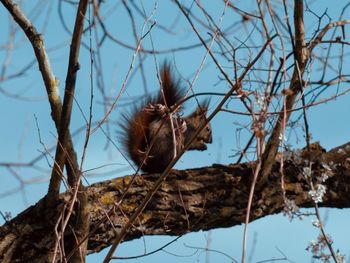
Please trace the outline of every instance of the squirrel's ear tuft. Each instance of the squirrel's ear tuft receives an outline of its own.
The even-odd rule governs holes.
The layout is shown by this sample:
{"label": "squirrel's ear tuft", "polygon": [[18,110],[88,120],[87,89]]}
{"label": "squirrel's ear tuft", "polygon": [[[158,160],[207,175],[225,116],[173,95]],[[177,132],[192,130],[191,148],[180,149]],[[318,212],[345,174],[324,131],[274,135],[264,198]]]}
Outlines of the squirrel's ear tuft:
{"label": "squirrel's ear tuft", "polygon": [[205,99],[203,102],[201,102],[199,107],[203,109],[205,109],[206,113],[208,111],[210,102],[210,98]]}
{"label": "squirrel's ear tuft", "polygon": [[208,98],[201,102],[196,110],[196,114],[199,115],[206,115],[207,111],[208,112],[210,101],[210,99]]}
{"label": "squirrel's ear tuft", "polygon": [[210,100],[208,99],[205,100],[199,104],[195,111],[191,113],[188,117],[193,118],[199,116],[205,116],[207,113],[209,108],[209,104]]}

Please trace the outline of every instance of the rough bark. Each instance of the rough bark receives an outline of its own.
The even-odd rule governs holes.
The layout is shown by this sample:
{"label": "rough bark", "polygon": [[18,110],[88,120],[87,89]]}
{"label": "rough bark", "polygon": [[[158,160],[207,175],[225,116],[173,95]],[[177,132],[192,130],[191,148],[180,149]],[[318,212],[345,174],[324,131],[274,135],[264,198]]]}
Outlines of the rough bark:
{"label": "rough bark", "polygon": [[[131,240],[146,235],[180,235],[190,232],[238,225],[245,221],[246,208],[254,162],[225,166],[221,165],[187,170],[173,170],[127,235],[123,241]],[[350,200],[347,194],[350,189],[350,143],[348,143],[325,153],[317,143],[310,154],[303,151],[299,151],[289,156],[284,164],[284,171],[286,195],[289,200],[294,200],[296,205],[300,207],[312,207],[314,203],[308,194],[310,188],[303,175],[303,169],[310,158],[313,162],[312,171],[314,184],[320,182],[320,175],[326,172],[330,176],[323,184],[327,187],[327,191],[320,206],[343,208],[350,207]],[[92,185],[85,190],[89,201],[88,210],[91,222],[88,240],[88,253],[95,253],[111,244],[115,235],[126,221],[126,217],[131,215],[142,201],[148,190],[160,175],[154,174],[138,176],[134,183],[121,202],[120,198],[131,179],[131,175],[106,181]],[[61,195],[55,209],[45,210],[45,203],[41,200],[35,205],[30,207],[0,228],[0,262],[46,262],[45,254],[52,252],[55,241],[55,224],[62,209],[69,201],[69,192]],[[252,209],[251,221],[269,215],[281,212],[285,206],[280,184],[281,178],[277,160],[269,177],[269,183],[255,193]],[[74,238],[66,234],[65,243],[74,242]],[[331,171],[327,170],[329,165]]]}

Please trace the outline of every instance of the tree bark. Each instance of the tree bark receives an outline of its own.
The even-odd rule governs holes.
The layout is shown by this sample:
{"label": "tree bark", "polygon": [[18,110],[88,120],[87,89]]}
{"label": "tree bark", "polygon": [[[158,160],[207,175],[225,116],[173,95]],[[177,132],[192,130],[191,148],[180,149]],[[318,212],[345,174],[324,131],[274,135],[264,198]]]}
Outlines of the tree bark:
{"label": "tree bark", "polygon": [[[244,222],[249,191],[251,185],[252,173],[255,163],[251,162],[237,165],[215,165],[196,169],[180,170],[172,170],[142,214],[123,240],[126,241],[141,237],[143,235],[180,235],[190,232],[238,225]],[[350,200],[347,195],[350,189],[350,142],[327,152],[317,143],[311,145],[311,152],[299,151],[284,154],[284,184],[287,200],[293,200],[298,207],[308,208],[314,206],[314,202],[308,193],[310,187],[304,177],[303,172],[309,160],[312,160],[312,179],[315,185],[322,183],[327,189],[322,201],[318,206],[344,208],[350,207]],[[121,201],[120,199],[132,177],[127,176],[94,184],[85,189],[89,203],[87,207],[91,222],[88,240],[88,253],[98,252],[111,244],[115,235],[121,228],[126,221],[126,217],[130,216],[136,209],[159,176],[158,174],[149,174],[136,177],[135,181]],[[55,226],[63,207],[70,202],[70,193],[63,193],[54,209],[47,210],[43,200],[30,207],[0,228],[0,262],[46,262],[48,253],[52,253],[55,242]],[[279,213],[285,209],[285,200],[282,194],[281,186],[280,163],[276,160],[267,184],[255,193],[252,208],[251,221],[255,220],[268,215]],[[67,233],[65,237],[66,247],[72,247],[74,240],[72,233]],[[326,173],[329,177],[325,182],[321,181],[321,175]],[[72,226],[75,222],[76,217],[72,217]]]}

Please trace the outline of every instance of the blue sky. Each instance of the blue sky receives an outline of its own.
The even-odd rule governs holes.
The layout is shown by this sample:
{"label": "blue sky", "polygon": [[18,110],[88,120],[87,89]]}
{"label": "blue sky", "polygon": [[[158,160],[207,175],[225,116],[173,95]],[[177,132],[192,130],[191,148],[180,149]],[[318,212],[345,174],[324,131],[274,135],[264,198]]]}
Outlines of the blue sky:
{"label": "blue sky", "polygon": [[[56,131],[50,116],[50,112],[45,90],[38,68],[35,63],[24,75],[12,80],[0,81],[0,88],[22,99],[0,93],[0,120],[2,124],[0,140],[2,147],[0,162],[28,162],[55,144]],[[318,230],[311,225],[312,217],[290,222],[286,216],[273,215],[254,222],[249,227],[248,252],[252,245],[255,233],[257,239],[252,262],[281,257],[280,250],[293,262],[310,262],[310,252],[305,251],[309,241],[317,238]],[[196,152],[186,153],[175,168],[201,167],[217,163],[231,163],[236,160],[232,156],[238,148],[243,148],[249,136],[250,118],[221,113],[213,119],[213,143],[206,152]],[[38,163],[40,170],[17,167],[12,171],[0,166],[0,173],[3,178],[0,188],[0,212],[10,212],[14,216],[28,206],[33,204],[43,196],[47,189],[51,159],[48,155]],[[58,15],[59,1],[23,1],[22,7],[43,35],[54,73],[60,81],[60,90],[63,94],[69,50],[70,35],[65,31]],[[143,42],[145,48],[151,49],[153,44],[156,50],[166,50],[181,46],[197,44],[198,40],[175,4],[164,1],[143,1],[145,12],[151,14],[158,25],[167,27],[171,33],[155,27]],[[319,140],[327,150],[348,141],[350,124],[347,120],[350,107],[348,94],[328,103],[309,109],[308,114],[313,141]],[[116,148],[109,144],[102,132],[99,130],[91,136],[84,165],[84,170],[103,166],[86,176],[90,184],[99,181],[128,174],[132,171]],[[231,228],[188,234],[165,250],[178,255],[190,255],[194,250],[183,246],[206,247],[207,239],[211,237],[211,248],[228,254],[236,260],[240,259],[243,232],[242,226]],[[106,95],[115,98],[122,85],[133,57],[133,51],[120,46],[107,39],[101,47],[102,73]],[[168,58],[175,66],[175,71],[185,80],[192,81],[195,73],[205,55],[205,50],[201,47],[183,51],[166,53],[155,56],[148,54],[144,64],[148,90],[153,93],[158,87],[154,58],[159,63]],[[21,30],[16,27],[13,52],[6,53],[4,47],[8,40],[10,30],[13,25],[4,7],[0,5],[0,63],[9,60],[6,75],[14,74],[34,59],[33,52]],[[78,73],[75,105],[71,126],[72,132],[85,125],[83,114],[87,115],[89,111],[90,89],[90,58],[88,49],[82,47],[80,58],[81,68]],[[118,1],[107,1],[101,10],[108,30],[119,39],[134,47],[135,43],[128,14]],[[321,214],[328,215],[326,230],[335,240],[334,247],[350,257],[349,210],[323,209]],[[222,29],[232,26],[226,35],[233,45],[238,46],[252,31],[248,46],[259,45],[263,43],[253,23],[242,25],[240,17],[229,9],[222,22]],[[142,99],[144,89],[140,71],[135,67],[121,102],[112,113],[110,119],[111,138],[118,145],[118,119],[121,113],[129,110],[122,103],[129,98],[135,101]],[[207,58],[194,86],[195,92],[224,92],[228,90],[227,83],[219,80],[220,74],[211,59]],[[117,251],[118,255],[131,256],[144,253],[144,243],[149,251],[157,249],[173,237],[146,237],[142,239],[122,244]],[[311,10],[318,14],[326,13],[332,21],[336,21],[347,1],[337,0],[333,6],[327,0],[307,1]],[[178,257],[161,252],[148,257],[127,262],[206,262],[206,252],[189,257]],[[104,113],[101,96],[96,83],[97,78],[94,70],[94,121],[102,120]],[[287,134],[288,142],[295,148],[304,147],[303,128],[301,124]],[[202,1],[214,20],[218,24],[224,5],[215,1]],[[70,29],[74,23],[75,7],[69,4],[62,4],[63,19]],[[317,28],[317,20],[311,12],[306,12],[305,19],[307,37],[311,36]],[[256,8],[256,1],[235,1],[244,11],[253,12]],[[76,150],[80,159],[84,140],[84,132],[74,137]],[[230,262],[229,258],[213,252],[209,254],[210,262]],[[245,65],[250,54],[243,48],[237,52],[237,59]],[[308,72],[310,79],[317,79],[321,72],[316,62]],[[144,19],[135,14],[136,32],[140,37]],[[226,71],[232,76],[232,65],[216,54]],[[343,73],[348,74],[349,63],[347,54],[349,50],[345,48]],[[235,110],[243,110],[242,106],[236,99],[227,106]],[[88,256],[88,262],[100,262],[102,254]],[[324,98],[334,95],[336,86],[321,95]],[[200,26],[202,37],[210,38],[206,29]],[[187,113],[194,109],[195,103],[190,102],[186,106]],[[217,104],[220,98],[212,97],[211,108]],[[338,55],[340,51],[339,45],[334,47],[333,54]],[[203,19],[198,9],[192,7],[198,18]],[[86,45],[89,41],[89,34],[85,33],[83,40]],[[349,19],[350,10],[346,9],[343,18]],[[321,27],[330,21],[326,15],[322,22]],[[256,88],[252,82],[246,82],[247,88]],[[265,77],[263,73],[249,77]],[[241,133],[236,133],[240,127],[245,127]],[[346,26],[345,30],[347,38],[350,31]],[[17,189],[21,185],[19,178],[23,181],[23,188]],[[94,30],[91,37],[94,41],[96,35]],[[344,90],[347,85],[341,85],[339,89]],[[321,47],[318,54],[325,52]],[[257,66],[264,67],[263,62]],[[81,111],[76,108],[79,103]],[[110,170],[111,174],[103,175]],[[296,112],[294,119],[300,114]]]}

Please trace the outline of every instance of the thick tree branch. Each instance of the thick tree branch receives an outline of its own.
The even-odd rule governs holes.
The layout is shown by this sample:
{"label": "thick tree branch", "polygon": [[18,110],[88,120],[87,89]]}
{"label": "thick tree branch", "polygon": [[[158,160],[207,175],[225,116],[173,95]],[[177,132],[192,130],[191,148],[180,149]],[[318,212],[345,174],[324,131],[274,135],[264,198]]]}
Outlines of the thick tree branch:
{"label": "thick tree branch", "polygon": [[[221,165],[181,171],[174,170],[166,179],[125,237],[124,241],[131,240],[146,235],[180,235],[190,232],[215,228],[235,226],[244,222],[249,191],[255,162],[225,166]],[[90,235],[88,239],[88,253],[97,252],[111,244],[115,236],[127,221],[127,217],[133,214],[142,201],[149,190],[158,179],[159,174],[151,174],[138,177],[128,192],[124,200],[119,200],[132,177],[128,176],[95,184],[87,188],[89,203],[88,211],[91,219]],[[0,262],[30,262],[35,258],[37,263],[51,249],[55,239],[55,235],[52,230],[55,219],[65,204],[67,194],[62,194],[57,208],[43,212],[43,200],[37,203],[0,228]],[[325,153],[320,147],[316,147],[311,153],[314,164],[312,168],[315,185],[323,172],[333,175],[323,184],[327,187],[327,192],[319,206],[343,208],[350,207],[350,201],[347,194],[350,189],[350,142]],[[284,164],[285,168],[285,186],[287,198],[294,201],[298,207],[313,207],[314,203],[308,194],[309,186],[303,175],[303,170],[310,156],[306,151],[293,154]],[[280,185],[279,163],[276,162],[269,177],[269,183],[263,188],[259,188],[254,197],[251,216],[252,221],[265,216],[281,212],[285,206]],[[331,171],[326,168],[326,164],[330,167]],[[109,219],[105,218],[108,213]]]}

